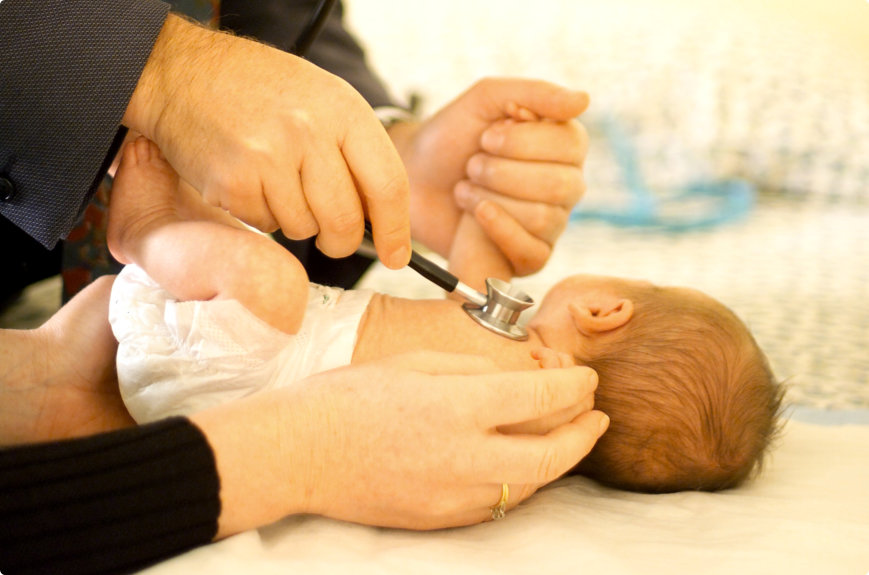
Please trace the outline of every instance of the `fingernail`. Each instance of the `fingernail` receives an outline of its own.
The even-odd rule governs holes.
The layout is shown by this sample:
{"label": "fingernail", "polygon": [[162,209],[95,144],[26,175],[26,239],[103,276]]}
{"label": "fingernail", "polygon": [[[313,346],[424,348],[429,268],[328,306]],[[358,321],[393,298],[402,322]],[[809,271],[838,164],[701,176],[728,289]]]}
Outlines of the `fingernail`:
{"label": "fingernail", "polygon": [[470,182],[463,180],[456,184],[454,191],[454,195],[457,206],[464,210],[470,210],[475,205],[476,201],[475,195],[473,194]]}
{"label": "fingernail", "polygon": [[484,132],[481,138],[481,143],[484,149],[495,151],[499,150],[503,145],[505,138],[505,134],[503,130],[497,127],[493,127]]}
{"label": "fingernail", "polygon": [[408,265],[410,258],[410,249],[406,246],[402,246],[392,252],[388,259],[387,266],[392,269],[398,269]]}
{"label": "fingernail", "polygon": [[492,202],[486,200],[479,203],[475,211],[477,218],[487,222],[494,220],[497,216],[497,210]]}
{"label": "fingernail", "polygon": [[483,160],[478,156],[473,156],[469,161],[467,165],[467,169],[468,175],[472,178],[478,178],[482,175],[483,171]]}
{"label": "fingernail", "polygon": [[599,422],[599,434],[601,435],[609,428],[610,418],[606,414],[602,413]]}

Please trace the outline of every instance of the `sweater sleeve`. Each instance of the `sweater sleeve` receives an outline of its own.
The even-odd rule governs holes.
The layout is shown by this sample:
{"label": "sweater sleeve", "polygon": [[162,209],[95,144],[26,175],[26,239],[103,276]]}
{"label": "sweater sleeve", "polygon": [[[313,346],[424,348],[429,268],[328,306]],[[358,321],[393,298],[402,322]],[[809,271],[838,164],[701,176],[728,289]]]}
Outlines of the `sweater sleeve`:
{"label": "sweater sleeve", "polygon": [[[259,0],[255,2],[248,0],[221,0],[221,26],[239,35],[248,36],[286,51],[291,48],[317,8],[320,0]],[[395,105],[386,88],[367,63],[363,49],[344,25],[344,6],[340,1],[329,14],[327,21],[305,56],[312,63],[344,79],[363,95],[372,107]]]}
{"label": "sweater sleeve", "polygon": [[123,138],[120,122],[168,12],[168,5],[158,0],[93,0],[74,2],[67,0],[6,0],[0,3],[0,176],[4,192],[0,198],[0,213],[49,249],[69,233],[78,220]]}
{"label": "sweater sleeve", "polygon": [[185,418],[173,418],[150,424],[86,438],[0,450],[0,572],[12,574],[37,573],[128,573],[212,540],[217,531],[217,522],[220,511],[219,484],[214,456],[204,435]]}

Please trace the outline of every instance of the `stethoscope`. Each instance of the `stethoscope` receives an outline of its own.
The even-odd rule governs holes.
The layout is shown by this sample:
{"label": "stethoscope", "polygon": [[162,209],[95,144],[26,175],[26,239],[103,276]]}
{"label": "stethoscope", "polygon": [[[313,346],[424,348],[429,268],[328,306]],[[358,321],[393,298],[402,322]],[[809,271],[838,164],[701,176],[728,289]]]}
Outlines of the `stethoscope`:
{"label": "stethoscope", "polygon": [[[488,278],[486,282],[487,294],[481,293],[460,281],[456,276],[419,254],[416,250],[412,250],[409,267],[449,293],[456,293],[469,301],[462,306],[472,319],[482,326],[502,336],[515,340],[525,340],[528,336],[527,330],[518,321],[522,312],[534,304],[533,299],[523,291],[513,287],[510,283],[496,278]],[[321,0],[310,20],[302,31],[289,51],[294,55],[302,56],[311,45],[322,28],[336,0]],[[365,235],[367,241],[373,242],[370,225],[366,222]]]}
{"label": "stethoscope", "polygon": [[[430,260],[419,254],[416,250],[412,250],[409,267],[439,287],[450,293],[456,293],[468,301],[463,304],[463,309],[480,325],[502,336],[516,340],[525,340],[529,336],[524,326],[518,323],[521,313],[535,304],[529,295],[505,281],[497,278],[487,278],[486,283],[486,294],[481,293],[462,282],[457,277]],[[365,222],[365,239],[372,243],[370,224]]]}

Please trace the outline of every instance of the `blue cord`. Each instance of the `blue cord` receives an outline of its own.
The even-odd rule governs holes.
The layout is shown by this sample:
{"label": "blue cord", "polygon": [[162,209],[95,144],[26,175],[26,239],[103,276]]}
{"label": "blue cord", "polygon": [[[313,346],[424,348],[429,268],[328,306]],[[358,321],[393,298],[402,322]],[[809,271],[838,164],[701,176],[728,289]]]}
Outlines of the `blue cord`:
{"label": "blue cord", "polygon": [[630,138],[613,119],[606,119],[600,122],[600,127],[611,147],[631,201],[629,206],[623,209],[589,208],[580,203],[571,215],[572,220],[598,220],[622,227],[641,227],[663,231],[678,232],[709,228],[740,219],[746,216],[753,207],[755,198],[755,188],[750,182],[740,179],[705,180],[691,183],[665,196],[655,193],[647,185],[642,176],[637,153]]}

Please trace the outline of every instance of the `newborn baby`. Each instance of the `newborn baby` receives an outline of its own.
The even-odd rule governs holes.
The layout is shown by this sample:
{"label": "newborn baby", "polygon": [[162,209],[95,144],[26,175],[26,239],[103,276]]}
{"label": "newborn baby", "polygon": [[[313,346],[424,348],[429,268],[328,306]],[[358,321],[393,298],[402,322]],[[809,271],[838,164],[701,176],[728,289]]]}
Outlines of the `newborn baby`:
{"label": "newborn baby", "polygon": [[[137,205],[143,226],[125,225],[116,258],[140,263],[154,278],[135,265],[126,267],[115,282],[109,318],[119,342],[118,373],[123,396],[132,415],[141,422],[189,412],[276,386],[286,386],[314,372],[420,349],[485,355],[508,370],[564,367],[575,363],[593,368],[600,378],[594,406],[610,415],[610,427],[576,471],[612,486],[641,491],[714,490],[737,486],[759,467],[777,426],[782,392],[755,341],[742,322],[724,306],[698,291],[618,278],[577,275],[553,285],[527,325],[529,339],[518,343],[480,327],[453,300],[407,300],[367,291],[341,290],[308,284],[288,254],[266,237],[214,221],[211,213],[192,223],[182,205],[157,217],[125,194],[127,188],[145,189],[155,205],[178,190],[178,179],[152,145],[139,142],[125,150],[124,168],[117,176],[111,216],[127,222],[139,216],[124,214],[125,206]],[[556,421],[539,421],[511,426],[510,433],[545,433]],[[189,261],[187,277],[173,277],[179,259]],[[299,292],[307,293],[307,308],[298,310]],[[563,413],[560,421],[571,420],[576,414]],[[176,266],[160,265],[172,257]]]}

